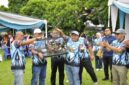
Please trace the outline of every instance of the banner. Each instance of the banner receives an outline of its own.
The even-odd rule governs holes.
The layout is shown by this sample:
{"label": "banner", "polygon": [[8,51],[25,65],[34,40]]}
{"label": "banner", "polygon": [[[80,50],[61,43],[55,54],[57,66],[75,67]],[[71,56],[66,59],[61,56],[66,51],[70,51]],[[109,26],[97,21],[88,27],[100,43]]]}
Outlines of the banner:
{"label": "banner", "polygon": [[119,28],[122,28],[123,30],[124,26],[125,16],[125,13],[123,11],[119,10]]}
{"label": "banner", "polygon": [[118,13],[118,8],[112,5],[111,8],[111,17],[112,29],[113,33],[115,31],[117,19]]}
{"label": "banner", "polygon": [[125,39],[129,39],[129,14],[126,14],[125,21],[125,30],[126,34]]}

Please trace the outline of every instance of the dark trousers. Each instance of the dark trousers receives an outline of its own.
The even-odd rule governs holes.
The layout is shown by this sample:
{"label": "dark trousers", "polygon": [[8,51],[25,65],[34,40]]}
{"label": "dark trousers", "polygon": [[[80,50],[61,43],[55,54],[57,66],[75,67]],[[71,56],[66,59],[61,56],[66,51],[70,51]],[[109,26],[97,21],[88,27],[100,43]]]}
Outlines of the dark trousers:
{"label": "dark trousers", "polygon": [[58,67],[59,77],[59,85],[64,85],[64,59],[62,59],[52,58],[51,61],[51,71],[52,69],[51,76],[51,85],[56,85],[56,75],[57,69]]}
{"label": "dark trousers", "polygon": [[93,81],[93,82],[97,82],[97,78],[93,68],[92,65],[91,61],[89,60],[91,59],[82,59],[81,61],[79,75],[80,79],[80,83],[82,83],[82,76],[83,68],[84,66],[86,70],[89,74]]}
{"label": "dark trousers", "polygon": [[111,78],[112,80],[112,69],[111,71],[112,67],[112,57],[110,56],[104,56],[103,59],[104,68],[104,72],[105,78],[107,78],[108,80],[109,76],[108,68],[110,65]]}

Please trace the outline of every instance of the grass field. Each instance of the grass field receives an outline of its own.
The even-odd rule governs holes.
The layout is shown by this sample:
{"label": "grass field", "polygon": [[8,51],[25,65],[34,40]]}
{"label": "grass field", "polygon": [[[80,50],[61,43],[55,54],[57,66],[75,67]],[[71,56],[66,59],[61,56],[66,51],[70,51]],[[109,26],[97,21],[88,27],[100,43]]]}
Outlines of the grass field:
{"label": "grass field", "polygon": [[[0,62],[0,85],[12,85],[13,83],[13,77],[10,67],[10,60],[8,60]],[[24,75],[24,85],[30,85],[31,78],[32,76],[31,70],[32,66],[31,68],[32,65],[31,58],[27,58],[26,61],[26,67]],[[98,85],[111,85],[110,79],[109,81],[102,81],[102,79],[104,76],[103,71],[95,71],[98,79]],[[83,76],[82,85],[93,85],[93,83],[89,75],[89,73],[88,75],[85,69],[83,71]],[[51,65],[50,58],[48,58],[47,71],[46,81],[46,85],[50,85],[50,78],[51,72],[51,68],[50,63]],[[69,85],[66,81],[67,77],[65,74],[65,76],[64,85]],[[58,83],[58,71],[57,74],[56,85],[60,85]],[[93,61],[93,65],[94,67],[94,63]]]}

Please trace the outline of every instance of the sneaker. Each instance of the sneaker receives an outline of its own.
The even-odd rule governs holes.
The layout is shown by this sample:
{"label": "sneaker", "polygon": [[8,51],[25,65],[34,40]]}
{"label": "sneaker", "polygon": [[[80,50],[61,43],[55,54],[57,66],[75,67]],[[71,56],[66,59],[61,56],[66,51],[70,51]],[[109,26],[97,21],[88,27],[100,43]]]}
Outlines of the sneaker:
{"label": "sneaker", "polygon": [[99,69],[96,69],[96,71],[99,71]]}
{"label": "sneaker", "polygon": [[66,84],[67,83],[70,81],[66,80]]}
{"label": "sneaker", "polygon": [[105,81],[109,80],[109,78],[104,78],[101,80]]}
{"label": "sneaker", "polygon": [[98,85],[98,83],[96,82],[94,82],[94,85]]}

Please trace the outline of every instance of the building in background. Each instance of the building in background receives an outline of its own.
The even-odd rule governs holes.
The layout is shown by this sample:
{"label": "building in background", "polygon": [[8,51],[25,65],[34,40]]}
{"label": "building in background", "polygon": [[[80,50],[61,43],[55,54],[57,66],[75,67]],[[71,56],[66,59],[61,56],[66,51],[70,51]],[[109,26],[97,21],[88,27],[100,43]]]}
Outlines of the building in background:
{"label": "building in background", "polygon": [[8,0],[0,0],[0,6],[3,6],[8,7]]}

